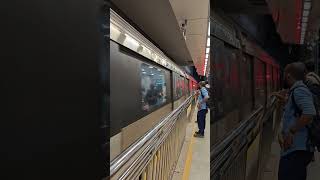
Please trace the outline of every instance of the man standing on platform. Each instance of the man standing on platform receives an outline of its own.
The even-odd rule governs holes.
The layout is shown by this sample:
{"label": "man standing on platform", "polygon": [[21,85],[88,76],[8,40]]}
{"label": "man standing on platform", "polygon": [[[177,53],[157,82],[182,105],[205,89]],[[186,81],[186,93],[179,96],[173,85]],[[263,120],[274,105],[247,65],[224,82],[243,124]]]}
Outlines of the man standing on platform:
{"label": "man standing on platform", "polygon": [[206,115],[208,111],[207,102],[209,98],[208,92],[205,86],[207,84],[203,81],[202,80],[199,84],[199,92],[197,106],[198,107],[197,120],[199,131],[195,132],[194,137],[199,137],[203,138],[204,137],[205,123]]}
{"label": "man standing on platform", "polygon": [[289,89],[289,95],[285,107],[282,122],[283,123],[282,127],[280,143],[281,149],[281,156],[278,174],[278,180],[306,180],[307,174],[307,165],[311,162],[313,155],[314,148],[309,141],[309,136],[307,126],[312,122],[313,118],[316,114],[316,110],[313,101],[313,96],[309,89],[303,82],[305,75],[305,67],[303,63],[293,63],[286,66],[284,74],[285,83]]}

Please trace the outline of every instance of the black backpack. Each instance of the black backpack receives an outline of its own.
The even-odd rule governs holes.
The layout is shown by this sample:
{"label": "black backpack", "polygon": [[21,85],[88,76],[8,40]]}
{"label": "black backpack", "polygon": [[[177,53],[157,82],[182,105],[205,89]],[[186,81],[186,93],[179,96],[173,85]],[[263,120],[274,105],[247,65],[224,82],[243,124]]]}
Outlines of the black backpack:
{"label": "black backpack", "polygon": [[[320,124],[319,107],[320,93],[320,86],[317,84],[309,84],[307,87],[311,92],[313,96],[313,100],[316,112],[316,116],[313,119],[312,123],[309,125],[307,127],[309,134],[309,139],[312,146],[317,147],[317,149],[320,153]],[[302,112],[299,108],[295,101],[294,94],[294,90],[297,88],[301,87],[306,88],[305,86],[298,86],[291,90],[291,97],[292,103],[295,109],[295,113],[297,117],[301,116]]]}

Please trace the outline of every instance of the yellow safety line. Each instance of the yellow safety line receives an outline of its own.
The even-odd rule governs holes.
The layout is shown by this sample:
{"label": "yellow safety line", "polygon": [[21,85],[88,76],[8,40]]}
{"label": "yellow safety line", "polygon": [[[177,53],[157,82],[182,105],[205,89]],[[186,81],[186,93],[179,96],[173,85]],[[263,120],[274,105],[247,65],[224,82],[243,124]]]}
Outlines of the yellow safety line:
{"label": "yellow safety line", "polygon": [[190,171],[191,167],[192,155],[193,150],[194,138],[193,133],[194,135],[195,126],[193,122],[193,125],[192,134],[191,138],[188,148],[187,158],[186,161],[183,174],[182,179],[183,180],[189,180]]}

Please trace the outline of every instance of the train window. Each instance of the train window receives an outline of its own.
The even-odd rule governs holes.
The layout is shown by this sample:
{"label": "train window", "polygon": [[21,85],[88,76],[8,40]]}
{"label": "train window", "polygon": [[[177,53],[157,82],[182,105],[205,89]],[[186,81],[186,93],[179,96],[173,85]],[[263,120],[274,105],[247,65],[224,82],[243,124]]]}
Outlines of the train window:
{"label": "train window", "polygon": [[279,77],[280,77],[279,74],[279,69],[277,68],[272,69],[274,70],[273,73],[274,83],[273,81],[274,85],[275,90],[274,88],[275,91],[279,89],[279,84],[280,86],[279,81],[280,80]]}
{"label": "train window", "polygon": [[269,96],[272,90],[272,66],[269,64],[267,64],[266,69],[267,67],[266,72],[267,89],[267,96]]}
{"label": "train window", "polygon": [[266,76],[265,78],[266,72],[265,63],[257,59],[255,61],[254,71],[255,77],[255,102],[256,106],[258,104],[265,105],[266,95]]}
{"label": "train window", "polygon": [[252,102],[253,98],[252,87],[252,81],[253,77],[252,68],[252,58],[248,55],[244,55],[244,59],[241,62],[240,68],[241,82],[241,107],[243,111],[243,114],[244,118],[245,118],[251,114],[252,107],[253,103]]}
{"label": "train window", "polygon": [[178,100],[180,98],[184,95],[183,89],[184,85],[184,78],[176,73],[173,73],[174,87],[174,100]]}
{"label": "train window", "polygon": [[185,86],[184,87],[185,91],[185,95],[188,97],[190,92],[189,91],[189,81],[186,77],[185,79]]}
{"label": "train window", "polygon": [[[110,109],[110,116],[111,122],[110,135],[113,136],[121,132],[122,128],[128,127],[129,125],[134,123],[149,115],[154,111],[163,108],[160,115],[157,113],[157,118],[149,119],[153,123],[155,119],[159,119],[171,112],[171,80],[170,71],[154,64],[149,64],[147,59],[124,47],[110,40],[110,78],[112,81],[110,88],[110,102],[112,102]],[[155,90],[159,91],[160,96],[157,96],[156,103],[152,102],[152,98],[147,99],[146,95],[152,83],[154,86]],[[144,102],[149,100],[148,108]],[[137,134],[141,134],[145,131],[143,130]],[[146,124],[145,126],[151,126],[151,124]],[[142,73],[144,69],[145,73]],[[153,72],[153,76],[151,72]]]}
{"label": "train window", "polygon": [[160,69],[150,65],[143,63],[141,65],[141,84],[142,104],[142,109],[145,111],[149,111],[155,109],[155,108],[160,106],[165,103],[166,103],[167,99],[165,78],[165,74],[163,70]]}

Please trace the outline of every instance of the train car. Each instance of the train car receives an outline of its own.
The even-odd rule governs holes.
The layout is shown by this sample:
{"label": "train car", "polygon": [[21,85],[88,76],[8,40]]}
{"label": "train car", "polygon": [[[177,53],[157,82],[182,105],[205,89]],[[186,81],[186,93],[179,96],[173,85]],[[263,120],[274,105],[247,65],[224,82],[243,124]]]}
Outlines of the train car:
{"label": "train car", "polygon": [[269,103],[270,98],[268,98],[271,92],[279,89],[280,72],[279,67],[275,60],[264,51],[257,45],[245,37],[243,32],[237,29],[228,29],[224,26],[223,30],[221,24],[217,25],[216,20],[212,20],[211,38],[212,50],[210,55],[214,60],[211,69],[214,76],[210,83],[213,84],[212,98],[215,97],[214,102],[214,117],[213,121],[219,123],[219,128],[215,131],[210,132],[217,132],[212,142],[214,144],[220,141],[242,121],[249,117],[255,109],[261,106],[265,106]]}
{"label": "train car", "polygon": [[[227,176],[227,169],[237,166],[244,166],[246,172],[238,172],[242,179],[256,179],[256,168],[259,167],[259,155],[261,155],[261,147],[268,147],[263,144],[267,141],[263,137],[268,135],[263,133],[264,124],[271,124],[271,131],[275,132],[275,122],[270,121],[263,119],[272,102],[270,97],[270,93],[279,89],[280,85],[280,68],[278,63],[269,55],[258,46],[254,41],[250,39],[242,29],[233,24],[223,20],[217,16],[213,16],[210,22],[211,31],[210,35],[211,45],[210,59],[212,59],[211,63],[210,72],[213,76],[209,79],[211,86],[209,93],[212,98],[215,107],[211,109],[211,141],[211,177],[218,180],[220,176]],[[238,165],[230,163],[235,162],[239,163]],[[235,159],[229,159],[230,157]]]}
{"label": "train car", "polygon": [[197,84],[196,80],[189,75],[171,60],[145,37],[122,17],[111,9],[110,20],[110,64],[111,70],[110,77],[111,81],[110,90],[111,113],[110,144],[110,160],[115,158],[152,128],[171,112],[177,108],[188,97],[194,93]]}

